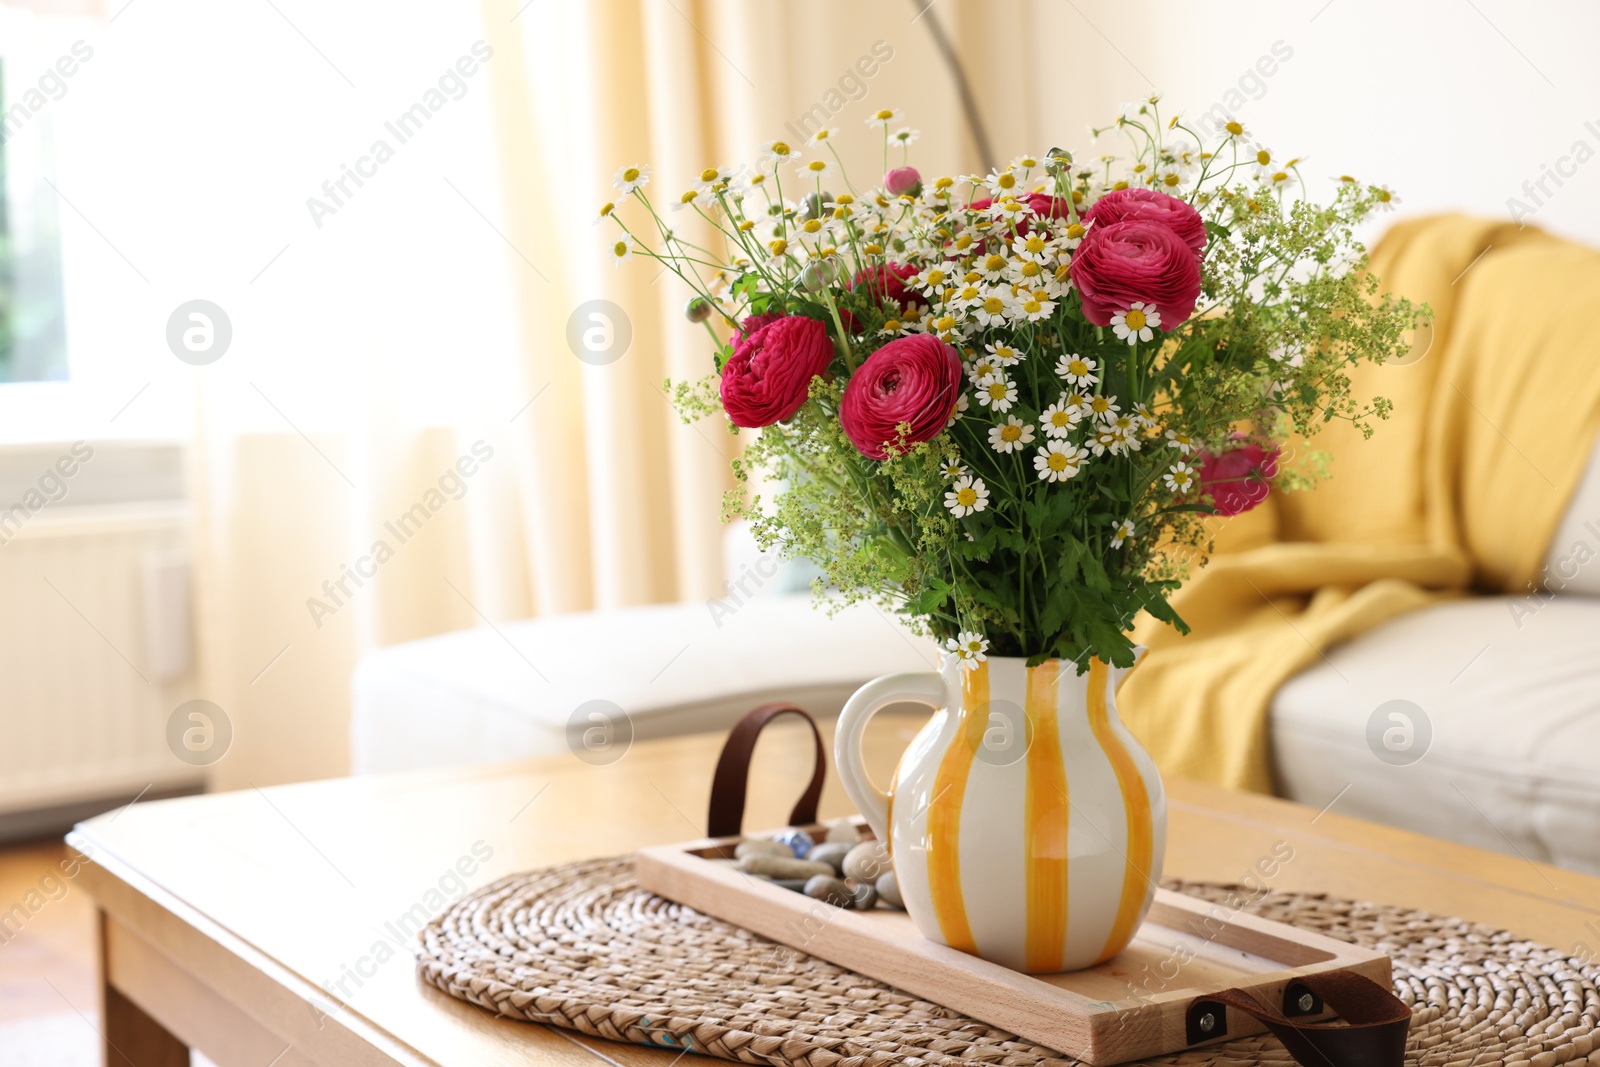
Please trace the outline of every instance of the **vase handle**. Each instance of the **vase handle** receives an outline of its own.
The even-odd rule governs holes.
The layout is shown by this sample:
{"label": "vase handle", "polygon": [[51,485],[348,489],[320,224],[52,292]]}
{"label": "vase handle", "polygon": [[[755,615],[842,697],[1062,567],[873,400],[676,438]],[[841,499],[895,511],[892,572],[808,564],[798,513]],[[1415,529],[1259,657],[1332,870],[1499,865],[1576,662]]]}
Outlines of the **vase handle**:
{"label": "vase handle", "polygon": [[934,672],[915,672],[883,676],[864,685],[847,701],[841,713],[834,741],[835,765],[847,794],[865,818],[879,841],[887,842],[889,838],[888,818],[889,796],[873,783],[868,773],[862,749],[862,741],[867,724],[875,714],[887,705],[900,702],[924,703],[937,710],[946,704],[945,684],[941,675]]}

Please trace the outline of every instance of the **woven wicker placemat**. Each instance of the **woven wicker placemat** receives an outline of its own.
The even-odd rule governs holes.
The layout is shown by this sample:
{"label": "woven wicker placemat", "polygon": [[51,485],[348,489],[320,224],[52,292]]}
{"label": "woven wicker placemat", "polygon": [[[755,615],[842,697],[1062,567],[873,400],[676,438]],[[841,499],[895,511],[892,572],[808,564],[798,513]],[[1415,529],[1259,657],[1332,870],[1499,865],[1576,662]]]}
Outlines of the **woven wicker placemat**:
{"label": "woven wicker placemat", "polygon": [[[464,898],[424,929],[418,967],[428,983],[504,1016],[563,1027],[604,1038],[696,1052],[743,1062],[798,1067],[989,1064],[1017,1067],[1069,1064],[1061,1054],[639,889],[629,857],[575,863],[509,876]],[[1405,1062],[1418,1065],[1524,1064],[1539,1067],[1586,1062],[1600,1066],[1600,966],[1492,928],[1416,910],[1354,902],[1320,894],[1271,892],[1257,895],[1242,910],[1383,951],[1393,959],[1395,992],[1415,1010]],[[1147,1061],[1152,1064],[1238,1065],[1291,1062],[1276,1038],[1260,1034]],[[1252,894],[1235,886],[1170,882],[1167,887],[1219,903]]]}

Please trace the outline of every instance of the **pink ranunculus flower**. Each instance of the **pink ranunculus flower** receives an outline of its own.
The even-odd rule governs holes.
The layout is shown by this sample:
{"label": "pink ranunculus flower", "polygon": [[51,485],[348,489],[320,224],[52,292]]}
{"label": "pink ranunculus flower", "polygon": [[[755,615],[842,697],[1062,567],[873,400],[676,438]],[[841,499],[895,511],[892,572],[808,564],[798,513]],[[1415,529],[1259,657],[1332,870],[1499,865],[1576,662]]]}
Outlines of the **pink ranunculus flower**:
{"label": "pink ranunculus flower", "polygon": [[1166,224],[1197,256],[1204,248],[1208,239],[1204,223],[1198,212],[1184,200],[1156,190],[1143,188],[1129,188],[1107,192],[1085,215],[1085,219],[1103,226],[1126,220],[1142,220]]}
{"label": "pink ranunculus flower", "polygon": [[802,316],[784,316],[754,331],[738,343],[722,371],[720,393],[725,412],[735,425],[748,428],[767,426],[791,418],[807,400],[811,379],[824,373],[833,357],[833,348],[822,322]]}
{"label": "pink ranunculus flower", "polygon": [[897,308],[904,306],[909,293],[904,282],[919,273],[915,265],[888,263],[873,266],[859,271],[852,280],[852,288],[859,291],[864,288],[878,301],[890,300]]}
{"label": "pink ranunculus flower", "polygon": [[921,184],[921,178],[919,173],[915,168],[907,166],[890,170],[885,176],[885,189],[892,196],[899,196],[911,193]]}
{"label": "pink ranunculus flower", "polygon": [[1090,227],[1070,263],[1070,276],[1080,295],[1085,318],[1095,326],[1107,326],[1114,314],[1125,310],[1136,301],[1155,306],[1161,314],[1161,329],[1171,331],[1191,316],[1201,288],[1200,262],[1184,241],[1164,223],[1135,219]]}
{"label": "pink ranunculus flower", "polygon": [[782,312],[769,312],[748,316],[741,322],[738,331],[740,341],[747,338],[763,327],[779,320],[784,317]]}
{"label": "pink ranunculus flower", "polygon": [[1278,472],[1279,451],[1276,446],[1265,448],[1259,443],[1249,441],[1241,434],[1234,434],[1231,440],[1247,442],[1217,455],[1205,450],[1200,453],[1200,491],[1211,496],[1218,513],[1227,516],[1237,515],[1250,510],[1262,503],[1270,493],[1270,481]]}
{"label": "pink ranunculus flower", "polygon": [[[960,394],[963,375],[962,363],[956,350],[930,334],[915,334],[893,340],[868,357],[846,384],[838,413],[843,429],[859,452],[877,461],[889,458],[891,452],[937,436],[950,421]],[[898,427],[908,423],[910,431],[902,439]]]}

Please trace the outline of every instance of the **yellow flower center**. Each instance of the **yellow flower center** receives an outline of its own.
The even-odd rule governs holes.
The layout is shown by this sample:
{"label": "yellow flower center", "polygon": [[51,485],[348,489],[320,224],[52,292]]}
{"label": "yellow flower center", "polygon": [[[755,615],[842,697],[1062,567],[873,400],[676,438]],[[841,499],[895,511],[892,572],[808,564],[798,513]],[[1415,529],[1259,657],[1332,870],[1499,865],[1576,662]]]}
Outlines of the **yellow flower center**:
{"label": "yellow flower center", "polygon": [[704,182],[711,182],[718,178],[718,171],[714,168],[707,168],[701,172],[700,180]]}
{"label": "yellow flower center", "polygon": [[624,182],[630,183],[636,181],[640,176],[640,169],[635,167],[631,167],[624,170],[623,175]]}
{"label": "yellow flower center", "polygon": [[785,254],[787,250],[787,243],[785,239],[780,238],[774,240],[769,244],[769,248],[773,256],[781,256]]}
{"label": "yellow flower center", "polygon": [[1082,376],[1089,373],[1088,368],[1085,362],[1081,360],[1074,360],[1069,363],[1068,368],[1069,372],[1074,376]]}
{"label": "yellow flower center", "polygon": [[1392,194],[1387,189],[1380,189],[1375,193],[1376,198],[1379,202],[1386,203],[1390,202],[1392,198]]}
{"label": "yellow flower center", "polygon": [[968,487],[964,487],[956,491],[956,500],[958,504],[963,507],[971,507],[977,502],[977,494],[974,488]]}
{"label": "yellow flower center", "polygon": [[1287,181],[1289,176],[1285,171],[1277,171],[1272,176],[1272,181],[1276,183]]}
{"label": "yellow flower center", "polygon": [[1016,185],[1016,178],[1009,170],[999,176],[996,183],[1001,189],[1013,189]]}
{"label": "yellow flower center", "polygon": [[739,223],[738,229],[743,232],[747,232],[754,228],[755,224],[754,220],[745,220]]}
{"label": "yellow flower center", "polygon": [[1225,131],[1234,136],[1239,136],[1243,134],[1244,130],[1242,124],[1235,120],[1231,120],[1224,125]]}
{"label": "yellow flower center", "polygon": [[864,251],[870,255],[879,255],[883,254],[884,250],[882,246],[875,243],[870,243],[864,246]]}
{"label": "yellow flower center", "polygon": [[995,315],[1000,314],[1004,308],[1004,303],[999,297],[990,297],[985,300],[983,305],[984,309],[988,314]]}
{"label": "yellow flower center", "polygon": [[978,290],[974,287],[969,285],[963,288],[958,299],[967,300],[977,299],[978,294]]}
{"label": "yellow flower center", "polygon": [[1128,182],[1120,180],[1112,184],[1112,190],[1123,190],[1128,188]]}
{"label": "yellow flower center", "polygon": [[626,242],[618,240],[614,245],[614,254],[619,258],[625,255],[627,251]]}
{"label": "yellow flower center", "polygon": [[1026,261],[1021,268],[1021,274],[1025,277],[1036,277],[1041,274],[1042,268],[1036,262]]}
{"label": "yellow flower center", "polygon": [[1045,247],[1045,240],[1036,234],[1032,234],[1026,239],[1025,246],[1026,250],[1032,254],[1037,254],[1042,252]]}
{"label": "yellow flower center", "polygon": [[854,197],[847,193],[845,194],[840,194],[834,198],[837,204],[846,205],[854,203]]}
{"label": "yellow flower center", "polygon": [[929,271],[926,276],[926,284],[932,287],[940,286],[945,280],[945,273],[937,267]]}
{"label": "yellow flower center", "polygon": [[1147,325],[1147,318],[1143,310],[1130,308],[1126,313],[1125,318],[1125,323],[1130,330],[1136,332],[1142,330]]}
{"label": "yellow flower center", "polygon": [[690,190],[683,193],[680,198],[681,202],[686,204],[689,203],[695,199],[698,191]]}
{"label": "yellow flower center", "polygon": [[1072,424],[1070,416],[1066,410],[1060,410],[1051,414],[1051,422],[1054,427],[1061,428],[1068,427]]}
{"label": "yellow flower center", "polygon": [[1014,424],[1009,424],[1001,428],[1000,436],[1002,440],[1009,442],[1013,442],[1019,439],[1021,435],[1021,427]]}
{"label": "yellow flower center", "polygon": [[898,320],[890,319],[885,322],[884,329],[891,332],[898,332],[902,327],[902,323]]}
{"label": "yellow flower center", "polygon": [[1095,397],[1088,403],[1092,410],[1098,414],[1102,414],[1109,410],[1109,402],[1103,397]]}
{"label": "yellow flower center", "polygon": [[875,118],[880,121],[887,121],[893,118],[893,111],[889,109],[882,109],[875,113]]}
{"label": "yellow flower center", "polygon": [[782,156],[787,156],[790,152],[790,147],[786,142],[778,141],[773,144],[772,149],[773,153]]}
{"label": "yellow flower center", "polygon": [[1007,396],[1008,390],[1008,385],[1004,382],[993,382],[987,388],[987,392],[991,399],[998,400],[1003,400]]}
{"label": "yellow flower center", "polygon": [[954,243],[955,248],[959,251],[963,251],[972,245],[973,239],[970,234],[963,234],[958,237]]}
{"label": "yellow flower center", "polygon": [[819,141],[823,141],[828,139],[830,132],[828,129],[824,128],[818,131],[814,136],[814,140]]}
{"label": "yellow flower center", "polygon": [[1180,183],[1181,179],[1176,173],[1169,173],[1162,178],[1163,182],[1169,187],[1175,187]]}
{"label": "yellow flower center", "polygon": [[1049,456],[1047,462],[1049,469],[1055,472],[1060,472],[1065,470],[1068,465],[1068,460],[1065,454],[1057,452],[1052,452]]}
{"label": "yellow flower center", "polygon": [[1014,355],[1014,350],[1007,346],[996,346],[994,354],[997,358],[1003,360],[1012,358]]}
{"label": "yellow flower center", "polygon": [[1256,156],[1258,164],[1264,167],[1268,165],[1271,161],[1270,152],[1264,149],[1257,151]]}
{"label": "yellow flower center", "polygon": [[1006,261],[1005,257],[996,254],[992,254],[986,257],[984,265],[984,269],[989,272],[998,272],[1004,268]]}
{"label": "yellow flower center", "polygon": [[820,160],[814,160],[807,164],[808,169],[815,173],[820,173],[826,170],[827,166],[826,161]]}
{"label": "yellow flower center", "polygon": [[1030,314],[1037,313],[1042,311],[1042,303],[1035,298],[1031,298],[1022,304],[1025,312]]}
{"label": "yellow flower center", "polygon": [[935,180],[934,185],[936,189],[943,190],[952,187],[954,183],[952,178],[947,177],[941,177]]}
{"label": "yellow flower center", "polygon": [[611,202],[607,202],[600,210],[599,214],[602,218],[610,215],[614,209],[615,205]]}
{"label": "yellow flower center", "polygon": [[1072,394],[1064,400],[1065,406],[1069,408],[1076,408],[1085,405],[1085,399],[1083,395],[1079,394]]}
{"label": "yellow flower center", "polygon": [[944,316],[937,321],[936,326],[939,331],[944,332],[951,330],[955,324],[954,318],[950,316]]}

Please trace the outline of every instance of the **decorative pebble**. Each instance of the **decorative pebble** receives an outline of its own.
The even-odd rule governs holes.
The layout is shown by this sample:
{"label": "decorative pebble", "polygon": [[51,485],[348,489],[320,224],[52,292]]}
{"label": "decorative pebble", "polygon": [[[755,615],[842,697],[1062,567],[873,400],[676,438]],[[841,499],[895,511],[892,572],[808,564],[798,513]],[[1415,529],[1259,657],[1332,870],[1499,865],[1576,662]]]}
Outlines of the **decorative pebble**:
{"label": "decorative pebble", "polygon": [[771,855],[748,855],[738,861],[737,868],[747,873],[787,879],[806,878],[816,875],[835,876],[832,867],[828,864],[793,858]]}
{"label": "decorative pebble", "polygon": [[904,910],[904,902],[899,889],[896,876],[892,870],[881,875],[874,885],[880,899],[886,904],[894,908]]}
{"label": "decorative pebble", "polygon": [[852,901],[850,906],[858,910],[867,911],[872,910],[878,902],[879,894],[872,884],[864,883],[850,883]]}
{"label": "decorative pebble", "polygon": [[826,824],[827,828],[826,841],[830,843],[844,843],[852,846],[860,841],[860,836],[853,821],[846,817],[838,819],[831,820]]}
{"label": "decorative pebble", "polygon": [[805,859],[815,843],[811,835],[803,830],[791,828],[775,836],[774,841],[788,846],[791,850],[794,857],[800,859]]}
{"label": "decorative pebble", "polygon": [[773,840],[752,838],[743,840],[738,844],[735,850],[735,856],[740,859],[753,855],[772,855],[793,858],[794,854],[791,848],[786,844]]}
{"label": "decorative pebble", "polygon": [[807,879],[772,879],[773,884],[790,891],[797,892],[804,892],[807,883]]}
{"label": "decorative pebble", "polygon": [[841,908],[849,907],[853,899],[852,891],[844,882],[833,876],[820,874],[811,878],[805,883],[804,891],[807,896]]}
{"label": "decorative pebble", "polygon": [[892,870],[887,852],[878,841],[866,841],[855,846],[847,853],[842,865],[842,874],[859,882],[875,883],[879,877]]}
{"label": "decorative pebble", "polygon": [[844,861],[852,846],[846,843],[830,841],[815,845],[806,857],[809,861],[829,863],[833,868],[836,874],[842,874]]}

